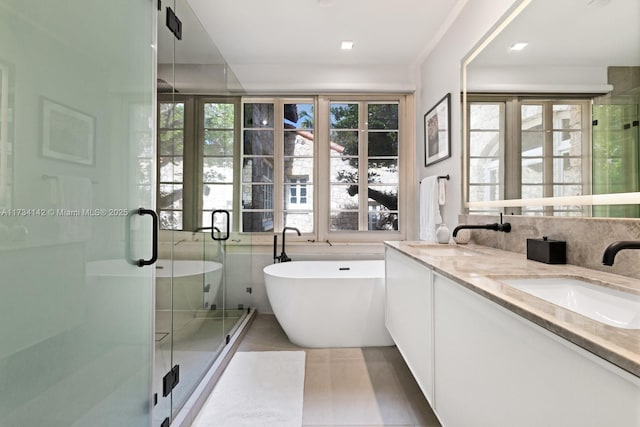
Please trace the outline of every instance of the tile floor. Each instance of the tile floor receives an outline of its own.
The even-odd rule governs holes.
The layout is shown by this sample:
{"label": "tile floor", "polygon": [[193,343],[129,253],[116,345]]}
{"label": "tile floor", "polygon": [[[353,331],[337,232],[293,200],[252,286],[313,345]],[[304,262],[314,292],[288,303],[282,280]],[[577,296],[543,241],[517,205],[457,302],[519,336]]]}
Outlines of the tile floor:
{"label": "tile floor", "polygon": [[[358,426],[362,427],[395,426],[424,426],[435,427],[440,425],[428,403],[422,394],[398,351],[395,347],[365,348],[301,349],[306,351],[306,366],[303,411],[303,426],[325,427],[336,426]],[[302,348],[290,343],[274,316],[265,314],[258,314],[240,344],[238,351],[262,351],[299,350]]]}

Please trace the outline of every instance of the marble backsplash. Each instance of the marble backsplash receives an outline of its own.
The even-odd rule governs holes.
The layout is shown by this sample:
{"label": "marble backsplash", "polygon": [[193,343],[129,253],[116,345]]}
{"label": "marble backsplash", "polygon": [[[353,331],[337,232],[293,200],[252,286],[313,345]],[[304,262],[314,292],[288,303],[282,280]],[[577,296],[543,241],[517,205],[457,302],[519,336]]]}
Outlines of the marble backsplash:
{"label": "marble backsplash", "polygon": [[[487,230],[471,230],[471,240],[475,243],[503,250],[526,254],[526,239],[546,236],[550,239],[567,241],[567,263],[583,267],[640,279],[640,250],[622,250],[616,256],[614,265],[610,267],[602,264],[602,255],[607,246],[614,241],[625,240],[640,240],[640,219],[596,218],[540,217],[527,216],[505,215],[503,221],[511,223],[512,229],[510,233],[498,232]],[[499,217],[494,215],[459,215],[459,224],[487,224],[499,222]]]}

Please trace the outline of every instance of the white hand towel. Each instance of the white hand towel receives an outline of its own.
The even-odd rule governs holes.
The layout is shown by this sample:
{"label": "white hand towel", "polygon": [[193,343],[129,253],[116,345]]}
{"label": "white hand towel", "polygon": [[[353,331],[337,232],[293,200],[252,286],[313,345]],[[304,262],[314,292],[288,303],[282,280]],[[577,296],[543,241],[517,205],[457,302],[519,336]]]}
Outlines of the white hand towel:
{"label": "white hand towel", "polygon": [[437,241],[435,232],[437,224],[442,223],[438,200],[438,187],[437,176],[432,176],[422,179],[420,187],[420,239],[426,241],[433,242]]}
{"label": "white hand towel", "polygon": [[445,205],[446,201],[446,196],[445,179],[439,179],[438,182],[438,201],[440,206]]}

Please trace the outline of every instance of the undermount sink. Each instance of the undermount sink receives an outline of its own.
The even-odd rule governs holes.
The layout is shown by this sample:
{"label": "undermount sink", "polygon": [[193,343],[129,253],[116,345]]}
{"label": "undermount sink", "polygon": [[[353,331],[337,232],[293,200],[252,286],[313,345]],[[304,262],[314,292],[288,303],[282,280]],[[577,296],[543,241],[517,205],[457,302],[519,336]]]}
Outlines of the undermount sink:
{"label": "undermount sink", "polygon": [[640,295],[630,293],[593,283],[573,277],[537,277],[533,278],[499,278],[498,280],[510,286],[567,309],[605,324],[624,329],[640,329]]}
{"label": "undermount sink", "polygon": [[447,244],[439,244],[435,243],[431,244],[427,243],[409,243],[408,246],[421,250],[427,251],[428,255],[435,256],[473,256],[481,254],[476,251],[455,246]]}

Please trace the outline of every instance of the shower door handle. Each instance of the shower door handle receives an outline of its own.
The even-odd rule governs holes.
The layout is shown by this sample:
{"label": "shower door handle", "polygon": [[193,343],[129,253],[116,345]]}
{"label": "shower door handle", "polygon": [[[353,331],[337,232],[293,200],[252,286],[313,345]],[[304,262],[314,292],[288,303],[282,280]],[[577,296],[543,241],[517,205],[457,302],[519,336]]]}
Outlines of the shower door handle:
{"label": "shower door handle", "polygon": [[[212,210],[211,222],[212,226],[211,236],[213,240],[220,241],[225,241],[229,239],[230,235],[230,216],[229,211],[225,210]],[[215,224],[215,214],[221,214],[225,215],[226,219],[226,227],[225,234],[220,237],[216,237],[215,231],[221,232],[217,228],[212,225]]]}
{"label": "shower door handle", "polygon": [[157,260],[158,256],[158,217],[155,211],[149,209],[139,208],[136,213],[141,216],[146,215],[150,215],[152,218],[152,254],[151,258],[147,260],[143,259],[139,259],[133,262],[139,267],[141,267],[154,264]]}

